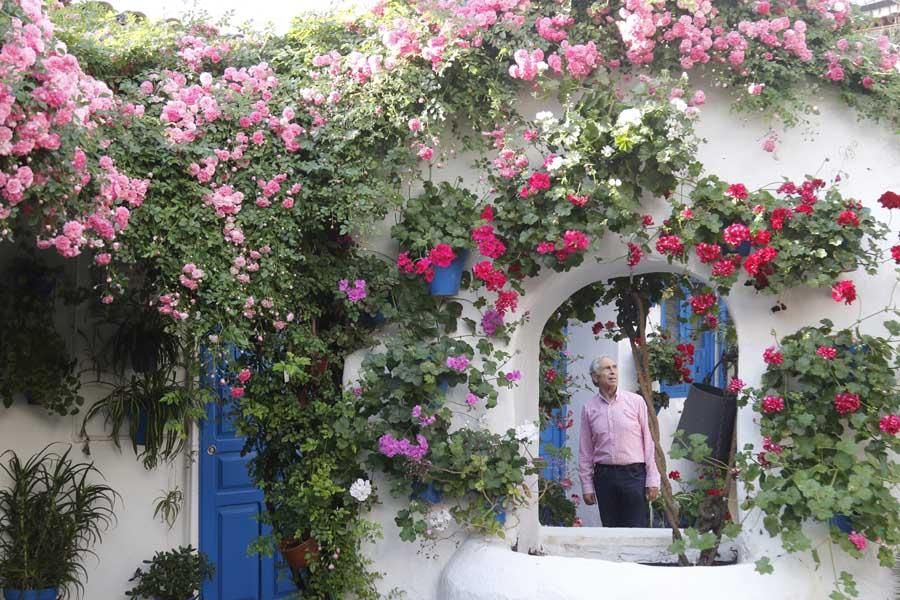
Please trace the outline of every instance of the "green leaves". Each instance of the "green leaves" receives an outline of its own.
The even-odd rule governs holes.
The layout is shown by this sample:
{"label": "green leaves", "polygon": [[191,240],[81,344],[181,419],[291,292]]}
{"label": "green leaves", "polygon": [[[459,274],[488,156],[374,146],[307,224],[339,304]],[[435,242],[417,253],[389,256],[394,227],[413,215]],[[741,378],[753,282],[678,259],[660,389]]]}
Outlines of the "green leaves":
{"label": "green leaves", "polygon": [[774,572],[770,559],[766,556],[755,561],[755,569],[758,573],[763,574],[770,574]]}

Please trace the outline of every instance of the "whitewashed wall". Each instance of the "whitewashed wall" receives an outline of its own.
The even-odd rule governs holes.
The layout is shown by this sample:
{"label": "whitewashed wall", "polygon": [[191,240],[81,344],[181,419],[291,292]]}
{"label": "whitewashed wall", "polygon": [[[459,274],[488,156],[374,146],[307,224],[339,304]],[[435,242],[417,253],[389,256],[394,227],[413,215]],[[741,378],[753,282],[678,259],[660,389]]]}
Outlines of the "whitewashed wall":
{"label": "whitewashed wall", "polygon": [[[701,569],[660,569],[595,560],[523,554],[530,549],[539,550],[547,534],[538,525],[536,509],[509,518],[506,540],[492,542],[459,538],[438,544],[436,558],[425,558],[417,545],[399,541],[393,519],[400,504],[381,493],[384,503],[368,516],[383,525],[385,537],[370,549],[376,569],[386,574],[380,588],[404,590],[410,600],[546,598],[555,599],[622,598],[661,596],[671,599],[720,599],[724,589],[732,599],[817,600],[828,596],[831,578],[830,565],[817,570],[806,556],[777,558],[775,575],[754,575],[751,562],[766,552],[778,556],[779,544],[761,532],[761,520],[750,514],[741,544],[741,566]],[[835,98],[822,98],[821,111],[810,130],[796,129],[782,133],[777,158],[763,152],[759,143],[768,130],[760,120],[738,121],[721,94],[707,89],[709,100],[698,125],[699,134],[710,142],[701,149],[701,158],[711,172],[752,187],[770,183],[783,175],[797,180],[810,173],[828,179],[841,170],[845,194],[861,199],[882,221],[889,222],[889,214],[874,203],[885,189],[900,190],[900,142],[889,130],[871,122],[861,122]],[[85,599],[120,600],[133,570],[155,551],[196,540],[196,484],[190,461],[180,460],[168,467],[147,473],[128,449],[118,452],[109,441],[92,442],[93,459],[124,500],[117,510],[118,522],[96,549],[99,561],[90,559]],[[728,301],[741,345],[740,373],[749,384],[757,384],[762,373],[761,352],[774,341],[769,330],[784,334],[828,316],[840,327],[883,306],[896,276],[889,264],[876,277],[854,276],[861,299],[851,307],[834,304],[826,290],[795,290],[782,296],[789,310],[774,315],[768,311],[773,299],[738,288]],[[537,417],[538,340],[547,317],[573,292],[590,283],[624,273],[624,264],[599,263],[589,257],[581,267],[567,274],[547,273],[529,282],[519,310],[532,314],[530,323],[515,333],[511,346],[519,352],[509,367],[523,371],[521,386],[501,393],[500,405],[488,414],[485,423],[497,432]],[[18,405],[8,410],[0,409],[0,446],[27,456],[53,441],[77,444],[78,418],[49,417],[34,407]],[[871,555],[863,562],[836,555],[837,569],[850,568],[856,575],[862,598],[877,600],[893,598],[890,572],[878,568]],[[152,500],[177,483],[185,490],[189,501],[173,531],[152,519]],[[445,169],[435,169],[435,179],[450,180],[461,174],[470,187],[483,190],[477,174],[469,169],[465,157],[456,157]],[[739,413],[738,433],[740,444],[760,442],[753,412]],[[374,250],[397,252],[383,230],[363,243]],[[596,246],[596,257],[624,255],[624,250],[612,238]],[[347,363],[344,380],[353,382],[362,353]],[[656,257],[641,265],[647,272],[671,269]],[[523,114],[530,115],[545,107],[523,98]],[[666,212],[663,202],[651,207],[658,223]],[[824,526],[813,525],[810,531],[818,537],[825,535]],[[864,325],[867,332],[877,331],[877,322],[871,320]],[[703,280],[707,272],[695,263],[694,273]],[[613,543],[597,535],[597,543]]]}
{"label": "whitewashed wall", "polygon": [[[108,484],[121,495],[115,506],[116,523],[103,535],[103,543],[94,548],[97,557],[86,557],[85,564],[88,574],[83,597],[87,600],[120,600],[132,585],[127,582],[144,559],[150,559],[155,552],[191,542],[197,547],[196,534],[192,534],[193,488],[191,463],[183,455],[172,463],[147,472],[135,456],[127,435],[120,440],[122,450],[117,449],[103,427],[102,418],[95,419],[87,430],[91,438],[89,456],[83,452],[84,441],[80,436],[82,416],[51,416],[40,406],[30,406],[21,398],[8,409],[0,408],[0,451],[13,450],[23,461],[53,442],[57,453],[72,445],[71,458],[76,461],[94,462]],[[153,518],[155,499],[176,486],[185,492],[185,506],[172,529]],[[70,350],[83,351],[82,345],[72,326],[85,327],[86,310],[60,309],[56,317],[57,330],[62,333]],[[109,390],[94,384],[87,384],[81,389],[86,401],[83,410]],[[65,263],[67,275],[72,277],[77,263]],[[11,250],[9,246],[1,248],[0,261],[5,261]],[[86,373],[82,379],[87,383],[93,376]],[[82,353],[82,367],[88,364]],[[0,476],[0,485],[7,484]]]}
{"label": "whitewashed wall", "polygon": [[[399,505],[388,499],[373,517],[385,524],[386,538],[373,552],[380,570],[388,572],[382,589],[406,589],[411,598],[471,599],[578,598],[627,598],[664,595],[668,598],[720,598],[724,589],[734,598],[761,599],[820,599],[830,595],[832,577],[830,564],[817,570],[808,555],[783,556],[778,542],[763,532],[759,515],[745,515],[745,533],[739,542],[740,562],[738,566],[694,569],[662,569],[585,559],[524,555],[525,550],[539,551],[555,532],[539,526],[535,507],[520,512],[511,522],[505,541],[469,540],[458,550],[419,564],[415,578],[399,566],[414,558],[415,548],[390,539],[392,516]],[[841,172],[843,194],[863,201],[881,221],[889,222],[890,215],[875,202],[886,189],[900,189],[900,141],[886,127],[861,121],[835,97],[823,97],[810,126],[781,132],[778,152],[774,155],[763,152],[760,143],[770,129],[762,120],[732,114],[727,98],[720,91],[707,89],[708,100],[698,124],[698,135],[708,140],[699,153],[709,172],[753,188],[787,177],[799,182],[807,174],[829,179]],[[796,289],[781,295],[789,310],[772,315],[773,299],[739,286],[726,302],[736,325],[740,348],[739,372],[748,385],[756,385],[763,371],[762,351],[774,343],[772,332],[784,335],[828,317],[840,327],[885,305],[896,275],[887,263],[875,277],[851,274],[861,297],[851,308],[834,302],[827,290]],[[484,420],[496,432],[537,418],[538,345],[545,320],[574,292],[588,284],[626,273],[624,265],[587,258],[582,266],[566,274],[547,272],[528,282],[517,314],[530,313],[530,323],[516,331],[510,346],[518,353],[508,368],[521,370],[524,375],[518,389],[501,392],[500,403]],[[879,567],[871,554],[861,562],[836,553],[836,568],[854,571],[864,599],[892,599],[893,584],[890,572]],[[434,172],[434,179],[452,180],[459,175],[474,190],[483,184],[459,156],[447,166]],[[761,442],[754,412],[744,409],[738,415],[739,444]],[[625,249],[614,239],[606,239],[593,248],[597,259],[624,255]],[[764,555],[772,556],[776,574],[762,577],[754,573],[752,562]],[[654,255],[640,265],[640,272],[669,271],[674,268]],[[370,237],[369,247],[395,253],[396,247],[383,235]],[[582,539],[587,544],[619,543],[597,528],[595,536]],[[665,203],[658,201],[647,207],[659,223],[668,213]],[[546,107],[524,98],[522,111],[527,117]],[[689,271],[701,281],[708,278],[708,269],[693,263]],[[812,523],[809,530],[816,539],[825,539],[826,527]],[[675,400],[667,429],[675,429],[679,405]],[[344,379],[354,381],[356,367],[348,363]],[[865,331],[877,332],[879,323],[868,321]],[[519,553],[508,551],[514,541]]]}

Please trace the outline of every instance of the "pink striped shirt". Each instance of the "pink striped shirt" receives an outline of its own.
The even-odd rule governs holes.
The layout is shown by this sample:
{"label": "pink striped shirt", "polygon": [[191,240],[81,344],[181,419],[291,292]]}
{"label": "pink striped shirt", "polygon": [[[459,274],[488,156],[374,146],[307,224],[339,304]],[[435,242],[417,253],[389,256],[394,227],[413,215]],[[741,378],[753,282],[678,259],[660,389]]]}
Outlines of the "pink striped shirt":
{"label": "pink striped shirt", "polygon": [[646,463],[646,487],[660,487],[660,476],[655,459],[655,448],[649,427],[646,403],[640,395],[626,391],[617,391],[611,403],[599,393],[582,407],[579,458],[579,473],[583,494],[594,494],[593,467],[595,463],[611,465],[623,465],[635,463]]}

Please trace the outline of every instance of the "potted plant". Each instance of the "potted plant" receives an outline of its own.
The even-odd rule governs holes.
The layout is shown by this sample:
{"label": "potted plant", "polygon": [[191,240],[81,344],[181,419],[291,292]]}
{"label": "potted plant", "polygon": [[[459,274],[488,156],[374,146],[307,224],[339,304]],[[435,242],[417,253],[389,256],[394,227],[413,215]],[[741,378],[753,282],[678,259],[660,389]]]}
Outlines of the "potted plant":
{"label": "potted plant", "polygon": [[145,572],[141,567],[137,569],[133,577],[128,581],[136,581],[135,586],[125,595],[132,598],[145,598],[151,600],[194,600],[201,597],[199,590],[205,581],[212,578],[216,569],[205,554],[188,545],[173,550],[155,553],[153,559],[142,562],[149,566]]}
{"label": "potted plant", "polygon": [[[209,390],[195,388],[187,383],[180,383],[176,380],[174,368],[166,364],[160,364],[157,369],[149,372],[132,374],[128,381],[119,385],[111,384],[113,388],[108,395],[94,403],[86,413],[82,424],[81,435],[89,441],[87,430],[88,421],[103,413],[106,424],[110,426],[112,440],[118,446],[119,434],[125,424],[134,450],[148,470],[182,452],[191,424],[205,415],[205,405],[212,398]],[[143,451],[138,451],[139,444],[144,447]]]}
{"label": "potted plant", "polygon": [[114,520],[113,510],[117,493],[107,485],[89,482],[103,476],[91,463],[76,463],[69,456],[71,448],[60,454],[51,451],[49,445],[23,463],[14,451],[8,450],[3,455],[8,461],[0,467],[9,484],[0,491],[0,583],[6,600],[53,600],[61,594],[68,598],[71,589],[83,590],[82,577],[87,575],[82,560],[101,539],[103,533]]}
{"label": "potted plant", "polygon": [[0,348],[0,401],[8,408],[17,396],[24,396],[29,404],[40,405],[50,412],[62,416],[77,413],[83,401],[79,394],[80,383],[75,371],[77,361],[69,357],[64,340],[48,316],[54,313],[58,273],[32,256],[15,258],[0,278],[0,339],[4,340]]}
{"label": "potted plant", "polygon": [[423,193],[408,200],[403,215],[403,220],[392,228],[392,236],[399,241],[401,248],[419,259],[421,274],[425,276],[432,294],[440,296],[452,295],[458,292],[463,269],[470,244],[470,226],[477,218],[476,197],[464,188],[443,182],[435,186],[432,182],[425,182]]}

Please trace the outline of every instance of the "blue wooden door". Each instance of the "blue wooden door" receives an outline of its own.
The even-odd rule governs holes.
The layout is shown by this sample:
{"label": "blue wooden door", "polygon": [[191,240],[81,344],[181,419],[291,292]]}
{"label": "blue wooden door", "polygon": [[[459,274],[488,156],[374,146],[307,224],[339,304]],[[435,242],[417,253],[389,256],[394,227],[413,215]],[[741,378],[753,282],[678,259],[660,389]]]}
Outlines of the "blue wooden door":
{"label": "blue wooden door", "polygon": [[204,350],[201,354],[203,366],[202,384],[215,392],[218,401],[208,404],[206,420],[201,424],[200,455],[200,500],[199,504],[200,536],[200,550],[207,554],[216,567],[214,579],[204,583],[203,600],[273,600],[290,597],[296,592],[288,569],[277,554],[275,558],[248,553],[248,546],[261,535],[267,532],[259,518],[264,508],[263,492],[254,485],[246,467],[253,453],[241,457],[244,439],[235,432],[236,401],[231,398],[230,386],[222,380],[228,376],[221,361],[216,361],[210,352]]}

